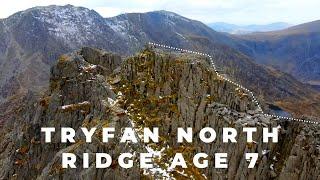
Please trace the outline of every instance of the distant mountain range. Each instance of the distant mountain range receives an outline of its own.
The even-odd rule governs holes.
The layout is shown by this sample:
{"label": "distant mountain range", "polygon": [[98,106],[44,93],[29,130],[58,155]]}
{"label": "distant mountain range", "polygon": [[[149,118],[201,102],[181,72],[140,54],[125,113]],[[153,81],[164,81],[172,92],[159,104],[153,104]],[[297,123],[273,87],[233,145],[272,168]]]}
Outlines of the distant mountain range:
{"label": "distant mountain range", "polygon": [[273,66],[280,70],[291,74],[302,82],[306,82],[310,84],[320,86],[320,20],[311,22],[291,27],[290,28],[278,31],[255,33],[244,35],[233,36],[240,39],[242,46],[238,49],[247,55],[255,59],[257,63]]}
{"label": "distant mountain range", "polygon": [[224,32],[232,34],[246,34],[254,32],[265,32],[270,31],[281,30],[289,27],[293,25],[283,22],[277,22],[269,24],[261,25],[254,24],[250,25],[238,25],[221,22],[217,22],[215,23],[210,23],[207,25],[216,31],[223,32]]}
{"label": "distant mountain range", "polygon": [[[16,13],[8,18],[0,20],[0,102],[27,91],[39,92],[48,86],[50,68],[56,61],[61,54],[71,52],[85,46],[89,46],[108,50],[126,55],[131,55],[151,41],[187,49],[191,49],[211,54],[222,72],[254,91],[265,102],[271,103],[286,104],[282,106],[289,111],[301,114],[307,111],[314,115],[320,110],[317,94],[311,87],[300,82],[291,76],[273,68],[259,65],[251,45],[251,41],[244,37],[232,36],[215,31],[201,22],[186,18],[174,13],[165,11],[159,11],[144,13],[129,13],[110,18],[104,18],[94,11],[86,8],[69,5],[63,6],[54,6],[37,7]],[[309,108],[298,108],[297,103],[302,103]]]}

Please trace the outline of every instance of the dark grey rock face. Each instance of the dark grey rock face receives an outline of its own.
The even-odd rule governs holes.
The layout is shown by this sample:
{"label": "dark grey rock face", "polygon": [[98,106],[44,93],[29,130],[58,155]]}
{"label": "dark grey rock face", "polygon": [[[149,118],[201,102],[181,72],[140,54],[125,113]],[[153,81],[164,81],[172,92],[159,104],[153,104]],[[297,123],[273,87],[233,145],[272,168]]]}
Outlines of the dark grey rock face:
{"label": "dark grey rock face", "polygon": [[[192,165],[181,174],[172,172],[172,176],[178,179],[188,176],[192,179],[201,179],[205,177],[209,179],[285,179],[291,177],[303,179],[318,177],[319,165],[317,161],[319,150],[317,145],[319,128],[315,125],[300,125],[296,123],[280,123],[275,119],[271,119],[260,114],[256,111],[249,98],[242,92],[237,91],[236,87],[218,78],[203,58],[199,57],[187,57],[183,54],[171,54],[166,55],[145,51],[140,56],[127,60],[120,74],[124,80],[114,89],[124,94],[124,107],[128,107],[129,117],[140,127],[151,127],[161,125],[160,130],[164,142],[154,149],[159,150],[166,146],[162,161],[167,162],[171,156],[167,157],[165,153],[180,152],[181,144],[176,144],[175,133],[177,127],[192,127],[196,136],[203,127],[212,127],[221,133],[223,127],[235,127],[239,133],[243,127],[258,127],[258,133],[254,136],[255,143],[246,143],[244,136],[239,136],[236,143],[222,143],[221,138],[212,144],[205,144],[195,137],[192,144],[183,143],[184,154],[188,157],[200,152],[204,152],[210,155],[217,152],[227,152],[229,156],[229,169],[215,169],[213,163],[209,163],[209,168],[202,170],[192,170]],[[280,132],[280,143],[262,143],[261,127],[278,127]],[[259,158],[258,163],[254,169],[247,169],[247,162],[244,157],[244,152],[259,152]],[[286,160],[291,158],[300,160],[304,162],[299,166],[310,170],[295,171],[292,164]],[[307,145],[313,150],[306,149],[296,154],[296,147],[300,143],[303,136]],[[306,131],[310,131],[312,137],[308,138],[304,135]],[[310,167],[309,164],[316,164]],[[307,172],[312,172],[309,176]],[[153,117],[154,112],[157,116]]]}
{"label": "dark grey rock face", "polygon": [[[232,85],[218,78],[205,59],[199,56],[191,56],[184,54],[168,54],[147,49],[123,62],[119,56],[99,50],[90,48],[84,48],[79,51],[66,55],[61,56],[51,71],[49,90],[40,99],[31,94],[24,96],[28,98],[22,100],[15,121],[6,122],[0,136],[3,140],[0,144],[0,179],[7,179],[139,179],[145,177],[153,179],[160,179],[168,175],[156,171],[141,171],[138,166],[138,158],[134,158],[135,166],[130,169],[124,169],[114,162],[111,167],[106,169],[96,169],[93,161],[88,169],[81,168],[82,153],[87,152],[92,156],[98,152],[110,153],[113,159],[117,159],[120,153],[129,152],[149,152],[151,148],[155,151],[163,148],[163,157],[158,160],[154,160],[154,165],[166,172],[173,178],[180,179],[179,170],[169,171],[166,164],[170,161],[172,153],[180,152],[182,146],[184,155],[191,156],[198,152],[204,152],[210,155],[216,152],[228,152],[229,168],[224,170],[214,169],[213,164],[209,164],[209,168],[201,170],[190,167],[183,172],[192,179],[204,178],[213,179],[285,179],[289,178],[304,179],[317,179],[319,175],[319,127],[316,126],[282,122],[259,114],[249,97]],[[234,127],[240,132],[243,127],[258,127],[258,133],[253,137],[256,143],[248,144],[243,136],[238,136],[236,144],[230,143],[223,143],[220,139],[211,144],[204,144],[195,136],[193,144],[177,144],[175,134],[177,127],[193,127],[196,135],[202,127],[214,127],[219,134],[222,127]],[[143,127],[160,127],[160,143],[118,143],[122,127],[133,127],[139,136]],[[279,126],[280,134],[279,143],[262,143],[261,127],[275,127]],[[61,155],[64,151],[77,154],[77,169],[61,169]],[[60,142],[60,127],[73,127],[76,131],[76,143],[66,144]],[[104,127],[116,127],[116,133],[115,137],[110,143],[102,143],[100,130]],[[244,154],[246,152],[259,152],[259,162],[254,169],[248,169]],[[80,127],[97,128],[98,132],[94,135],[92,143],[85,143]],[[44,143],[44,135],[40,133],[40,127],[56,127],[56,132],[52,139],[52,143]]]}
{"label": "dark grey rock face", "polygon": [[[8,131],[5,135],[5,141],[1,141],[1,179],[13,179],[11,178],[24,179],[89,179],[93,178],[100,179],[107,177],[110,179],[135,179],[140,178],[140,171],[137,167],[127,170],[121,169],[116,165],[110,169],[105,170],[93,169],[83,169],[81,165],[82,159],[82,153],[89,153],[106,152],[110,154],[115,158],[122,152],[143,151],[139,145],[118,144],[119,140],[120,127],[130,127],[131,125],[127,117],[115,115],[122,110],[110,104],[111,99],[115,100],[116,96],[106,81],[106,76],[110,74],[113,70],[120,66],[122,59],[118,56],[89,48],[85,48],[80,51],[69,55],[60,57],[56,66],[53,67],[51,71],[50,86],[49,91],[42,97],[38,103],[31,105],[26,100],[25,105],[24,113],[20,115],[24,118],[18,119],[10,124],[8,122],[4,128]],[[93,138],[93,142],[86,144],[80,134],[80,127],[94,127],[100,128],[111,126],[116,128],[115,140],[107,144],[103,144],[99,133]],[[61,152],[72,152],[79,156],[78,169],[63,170],[61,166]],[[60,143],[60,127],[71,127],[77,130],[76,143],[71,145]],[[52,143],[44,143],[43,135],[40,132],[40,128],[49,126],[57,128],[57,133],[53,136]],[[101,59],[95,59],[95,64],[88,63],[98,56]],[[27,100],[34,102],[31,98]]]}

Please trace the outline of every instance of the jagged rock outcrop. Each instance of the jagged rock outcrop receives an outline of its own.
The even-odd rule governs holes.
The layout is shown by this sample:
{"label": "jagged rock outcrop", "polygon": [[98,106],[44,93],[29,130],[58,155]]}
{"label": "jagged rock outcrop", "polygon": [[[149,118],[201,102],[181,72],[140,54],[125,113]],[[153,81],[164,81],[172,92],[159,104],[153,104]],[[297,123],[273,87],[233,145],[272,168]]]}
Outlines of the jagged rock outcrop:
{"label": "jagged rock outcrop", "polygon": [[[90,48],[83,48],[80,52],[76,52],[67,56],[61,56],[58,61],[57,65],[52,68],[49,92],[42,98],[36,106],[26,110],[25,118],[24,122],[16,121],[11,132],[6,136],[8,143],[2,141],[2,144],[9,144],[10,148],[2,147],[6,152],[1,151],[2,155],[6,154],[1,161],[1,179],[37,179],[89,179],[93,178],[100,179],[107,177],[111,179],[136,179],[140,177],[140,169],[134,168],[127,170],[121,169],[115,164],[111,169],[103,170],[95,169],[91,168],[82,170],[81,161],[78,162],[79,168],[66,170],[62,169],[61,164],[61,152],[72,152],[76,154],[81,158],[83,153],[109,152],[115,158],[122,152],[140,151],[138,145],[118,144],[119,139],[104,145],[101,141],[101,131],[97,134],[92,143],[85,143],[83,138],[79,132],[79,127],[98,127],[98,128],[111,126],[116,128],[119,134],[119,127],[130,127],[131,125],[127,117],[119,115],[122,110],[113,104],[116,96],[104,78],[120,65],[122,60],[119,56],[108,53],[104,53]],[[60,127],[71,127],[77,130],[76,144],[64,144],[60,142]],[[57,131],[52,139],[52,143],[44,143],[43,134],[40,133],[40,127],[55,127]],[[114,137],[120,137],[117,133]]]}
{"label": "jagged rock outcrop", "polygon": [[[172,152],[179,152],[183,149],[184,154],[189,157],[198,152],[204,152],[211,154],[218,152],[228,152],[229,156],[229,166],[228,170],[214,169],[212,162],[203,172],[193,167],[189,161],[190,167],[185,171],[179,170],[171,172],[172,176],[179,178],[190,177],[196,179],[202,178],[215,179],[270,179],[274,178],[285,179],[289,177],[294,177],[302,179],[311,179],[319,173],[319,166],[312,166],[308,164],[317,164],[319,156],[319,150],[317,146],[319,127],[307,125],[303,127],[296,123],[280,123],[276,120],[268,118],[256,111],[256,107],[252,104],[249,97],[234,86],[217,77],[205,59],[195,56],[186,55],[182,53],[165,55],[146,50],[137,57],[131,58],[124,64],[120,73],[114,75],[115,79],[122,77],[122,79],[115,89],[124,94],[125,102],[122,107],[129,109],[131,119],[139,126],[151,127],[160,125],[163,141],[161,145],[156,147],[157,151],[167,147],[163,153],[169,156],[164,155],[159,164],[169,161],[172,157]],[[239,136],[236,144],[228,144],[222,143],[221,138],[212,144],[205,144],[195,137],[193,144],[177,144],[175,137],[176,127],[192,127],[196,136],[203,127],[212,127],[216,128],[217,133],[221,133],[223,127],[235,127],[239,133],[246,126],[258,128],[258,133],[254,138],[255,144],[247,144],[243,136]],[[278,127],[281,132],[279,144],[270,143],[266,144],[262,143],[261,127]],[[244,157],[244,152],[256,152],[260,153],[258,165],[252,170],[247,168],[247,163]],[[292,165],[286,161],[292,157],[304,161],[304,170],[297,171],[292,169]],[[312,147],[312,151],[302,150],[296,155],[295,146],[301,147],[301,139],[308,139],[305,146]],[[303,131],[310,131],[312,138],[307,138]]]}
{"label": "jagged rock outcrop", "polygon": [[[200,56],[177,53],[168,53],[147,48],[135,56],[123,61],[119,56],[99,50],[88,48],[82,48],[81,50],[70,54],[61,56],[51,71],[50,85],[49,89],[36,104],[32,102],[33,96],[24,100],[26,104],[17,114],[17,120],[4,125],[5,133],[1,133],[2,140],[0,144],[0,179],[140,179],[144,178],[159,179],[166,177],[181,179],[289,179],[318,179],[320,172],[319,158],[320,130],[316,125],[304,125],[292,122],[284,122],[264,116],[258,111],[248,95],[217,76],[206,59]],[[108,169],[96,169],[92,161],[89,169],[83,169],[79,160],[77,169],[62,169],[61,164],[61,152],[74,152],[80,160],[84,152],[90,153],[105,152],[111,154],[113,159],[117,159],[120,153],[127,152],[151,152],[162,152],[162,155],[154,158],[155,169],[140,170],[136,162],[134,167],[130,169],[123,169],[115,162]],[[118,143],[122,127],[133,127],[140,138],[142,127],[160,127],[160,143]],[[237,143],[222,143],[220,135],[214,143],[206,144],[200,141],[198,137],[199,130],[204,127],[213,127],[220,134],[223,127],[235,127],[239,133],[237,137]],[[229,169],[215,169],[210,157],[209,162],[209,167],[205,169],[197,169],[191,163],[191,157],[198,152],[206,152],[209,156],[217,152],[227,152]],[[180,144],[176,143],[176,127],[192,127],[194,132],[194,142],[190,144],[186,143]],[[280,132],[279,143],[262,143],[261,127],[278,127]],[[168,168],[168,163],[172,161],[173,153],[182,152],[186,158],[188,168],[183,170],[179,168],[172,170]],[[73,127],[76,131],[76,143],[60,143],[60,127]],[[115,139],[108,143],[101,143],[101,127],[116,127]],[[245,126],[258,127],[258,133],[253,137],[256,143],[246,143],[244,135],[239,134]],[[98,131],[94,136],[92,143],[85,143],[83,135],[80,131],[80,127],[97,127]],[[254,169],[247,169],[248,163],[244,156],[244,152],[256,152],[260,153],[258,163]],[[57,131],[54,135],[52,143],[44,143],[44,134],[39,132],[41,127],[55,127]],[[139,162],[136,156],[133,161]]]}

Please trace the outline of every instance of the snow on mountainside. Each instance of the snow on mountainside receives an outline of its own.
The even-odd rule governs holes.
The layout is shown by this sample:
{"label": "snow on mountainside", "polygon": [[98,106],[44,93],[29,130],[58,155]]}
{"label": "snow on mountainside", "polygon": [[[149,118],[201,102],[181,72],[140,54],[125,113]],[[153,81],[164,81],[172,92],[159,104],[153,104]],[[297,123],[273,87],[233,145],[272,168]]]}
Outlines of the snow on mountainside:
{"label": "snow on mountainside", "polygon": [[89,39],[93,38],[93,33],[102,33],[101,29],[99,28],[96,29],[91,27],[99,27],[99,24],[97,23],[97,19],[102,18],[98,15],[88,9],[69,6],[63,9],[54,6],[52,7],[47,7],[40,9],[36,8],[40,10],[38,15],[37,13],[35,17],[36,18],[51,25],[48,29],[50,33],[54,34],[56,36],[66,40],[66,41],[73,40],[77,41],[80,43],[84,42]]}
{"label": "snow on mountainside", "polygon": [[[129,45],[129,42],[132,42],[134,44],[140,44],[139,39],[138,39],[133,35],[129,34],[131,33],[129,32],[132,27],[132,24],[128,21],[130,20],[126,19],[110,18],[111,19],[106,19],[106,25],[110,27],[115,33],[121,37],[126,40],[126,44]],[[142,34],[139,34],[145,37],[145,36],[142,32],[139,32]]]}
{"label": "snow on mountainside", "polygon": [[[68,45],[71,49],[75,49],[80,47],[84,45],[93,45],[98,44],[102,47],[111,46],[109,43],[113,44],[121,39],[119,36],[115,36],[115,31],[106,24],[106,19],[99,15],[96,11],[92,10],[82,7],[76,7],[71,5],[61,6],[52,5],[50,6],[36,7],[25,10],[17,13],[4,20],[6,24],[12,27],[19,26],[25,22],[29,22],[30,25],[24,27],[26,31],[31,28],[35,29],[34,35],[41,34],[42,32],[38,30],[42,30],[53,38]],[[104,41],[105,39],[108,39],[108,42]],[[34,26],[40,26],[36,28]]]}
{"label": "snow on mountainside", "polygon": [[48,29],[49,33],[58,37],[67,42],[77,43],[82,44],[91,40],[95,38],[95,34],[103,34],[106,29],[103,25],[105,20],[99,14],[92,10],[85,8],[68,5],[63,8],[56,6],[41,7],[37,7],[30,10],[36,10],[37,13],[33,14],[35,18],[49,25]]}
{"label": "snow on mountainside", "polygon": [[[144,13],[129,13],[110,18],[103,18],[96,12],[83,7],[65,6],[58,6],[36,7],[20,12],[0,21],[0,98],[5,99],[24,89],[28,90],[33,89],[37,92],[48,86],[50,67],[54,64],[61,54],[71,52],[84,46],[94,47],[122,54],[124,56],[132,54],[140,50],[149,41],[156,42],[187,49],[191,49],[211,54],[221,69],[236,80],[257,92],[261,92],[261,96],[268,101],[282,100],[289,97],[293,97],[297,99],[312,99],[311,94],[315,94],[307,87],[301,92],[301,84],[290,77],[277,71],[271,71],[261,66],[257,66],[254,61],[230,47],[242,45],[232,38],[222,33],[216,32],[201,22],[188,19],[177,14],[165,11],[159,11]],[[278,78],[273,74],[281,74]]]}
{"label": "snow on mountainside", "polygon": [[[167,35],[157,37],[151,34],[155,32],[159,33],[157,34],[165,33],[170,36],[172,33],[177,35],[185,39],[179,32],[180,32],[179,26],[184,26],[186,22],[191,24],[197,22],[186,18],[174,13],[162,10],[160,11],[149,12],[144,14],[138,13],[127,13],[117,16],[109,18],[106,18],[106,24],[112,29],[119,35],[130,42],[127,42],[136,45],[142,42],[146,42],[153,39],[165,37]],[[162,31],[159,28],[159,27],[167,30]],[[188,28],[186,28],[186,31],[191,30]],[[160,39],[156,39],[159,41]]]}
{"label": "snow on mountainside", "polygon": [[16,13],[5,19],[0,20],[0,95],[0,99],[4,100],[8,97],[13,95],[19,92],[23,89],[39,91],[42,87],[46,87],[49,79],[48,74],[51,66],[60,55],[80,48],[84,46],[88,46],[106,49],[110,51],[124,52],[129,48],[121,43],[125,41],[122,37],[118,36],[110,27],[105,24],[106,20],[95,11],[80,7],[75,7],[70,5],[62,6],[57,6],[53,5],[44,7],[37,7]]}

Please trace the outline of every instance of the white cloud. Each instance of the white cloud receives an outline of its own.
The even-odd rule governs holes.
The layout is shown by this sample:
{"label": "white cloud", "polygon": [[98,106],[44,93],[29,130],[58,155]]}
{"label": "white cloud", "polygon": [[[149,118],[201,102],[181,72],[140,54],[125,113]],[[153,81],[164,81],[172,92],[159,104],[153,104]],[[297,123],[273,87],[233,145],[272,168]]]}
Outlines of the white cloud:
{"label": "white cloud", "polygon": [[120,14],[127,13],[141,13],[151,11],[148,9],[139,9],[131,8],[127,9],[129,8],[123,9],[125,8],[108,7],[95,7],[97,8],[92,8],[96,11],[102,16],[105,17],[112,17]]}
{"label": "white cloud", "polygon": [[94,9],[96,10],[94,11],[97,11],[101,16],[106,17],[111,17],[124,13],[123,9],[119,8],[107,7],[98,7]]}
{"label": "white cloud", "polygon": [[[309,21],[320,19],[320,12],[318,9],[320,6],[320,0],[288,0],[284,1],[274,0],[174,0],[120,0],[66,0],[58,0],[53,3],[59,5],[70,4],[87,7],[95,10],[105,17],[109,17],[128,12],[143,12],[157,10],[165,10],[172,11],[187,17],[205,22],[215,22],[220,21],[239,24],[252,24],[250,23],[261,24],[282,21],[296,24]],[[11,0],[0,6],[0,17],[7,17],[15,12],[35,6],[42,6],[52,4],[52,0]]]}

